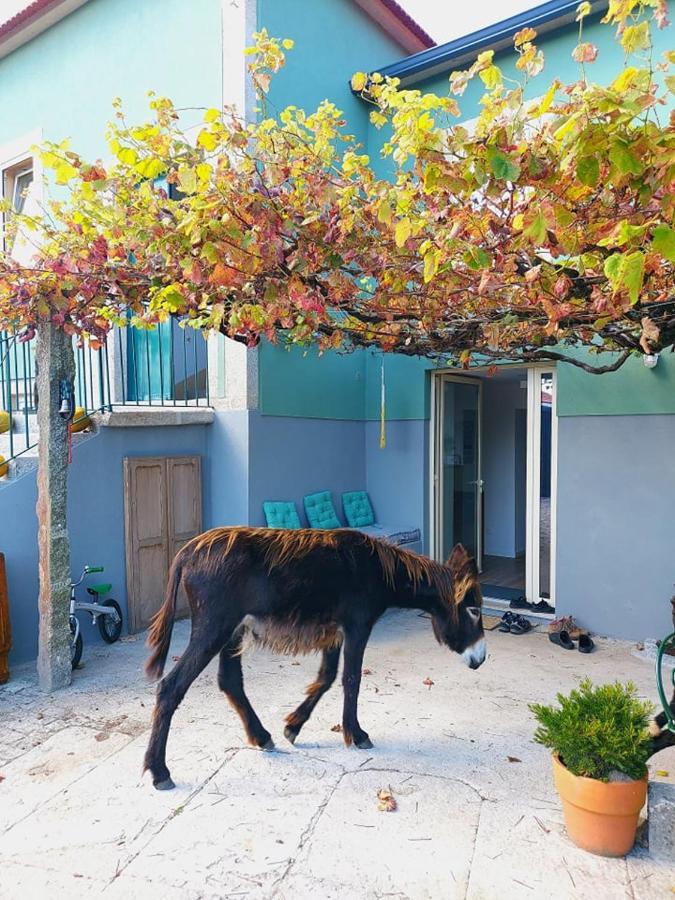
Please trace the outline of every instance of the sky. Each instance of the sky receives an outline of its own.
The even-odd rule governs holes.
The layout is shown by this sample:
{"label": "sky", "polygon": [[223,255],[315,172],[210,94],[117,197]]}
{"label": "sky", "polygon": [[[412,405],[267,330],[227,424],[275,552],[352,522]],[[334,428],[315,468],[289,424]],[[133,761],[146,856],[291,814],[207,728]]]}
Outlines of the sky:
{"label": "sky", "polygon": [[495,22],[501,21],[515,14],[538,5],[544,0],[465,0],[461,2],[454,0],[398,0],[400,5],[440,44],[470,33]]}

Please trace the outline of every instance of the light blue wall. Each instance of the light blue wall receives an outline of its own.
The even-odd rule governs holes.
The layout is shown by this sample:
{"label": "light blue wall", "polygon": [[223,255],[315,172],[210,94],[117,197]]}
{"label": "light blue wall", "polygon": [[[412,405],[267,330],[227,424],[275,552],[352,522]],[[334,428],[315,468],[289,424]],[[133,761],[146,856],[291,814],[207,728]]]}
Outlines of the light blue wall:
{"label": "light blue wall", "polygon": [[344,523],[340,493],[367,488],[364,450],[364,423],[360,421],[343,421],[267,416],[252,413],[250,421],[250,455],[252,476],[249,481],[250,523],[256,525],[265,525],[262,504],[265,500],[295,501],[302,523],[307,525],[302,502],[304,495],[323,490],[331,490],[338,518]]}
{"label": "light blue wall", "polygon": [[635,639],[663,637],[672,631],[670,598],[673,594],[675,551],[674,505],[675,491],[675,416],[641,416],[639,420],[629,416],[560,417],[558,427],[557,612],[574,615],[578,622],[598,633]]}
{"label": "light blue wall", "polygon": [[[345,112],[349,130],[365,146],[370,128],[368,119],[369,109],[351,93],[349,81],[354,71],[372,70],[374,65],[383,65],[406,55],[402,48],[351,0],[322,0],[312,3],[301,0],[258,0],[258,21],[274,36],[294,39],[296,47],[288,54],[286,66],[274,79],[270,93],[270,112],[278,111],[290,104],[312,111],[323,99],[329,99]],[[363,361],[360,353],[344,357],[330,352],[319,358],[313,353],[306,355],[296,350],[289,357],[283,350],[264,345],[260,357],[260,409],[264,414],[332,419],[364,418]]]}
{"label": "light blue wall", "polygon": [[429,445],[428,440],[429,422],[420,420],[394,420],[386,422],[386,448],[379,449],[380,423],[371,421],[365,423],[366,484],[371,497],[377,521],[385,525],[421,529],[424,549],[428,552],[428,475]]}
{"label": "light blue wall", "polygon": [[[68,524],[71,543],[72,572],[79,573],[86,564],[105,566],[105,574],[100,578],[113,584],[111,596],[119,601],[128,623],[125,563],[123,461],[124,457],[167,455],[200,455],[204,461],[207,450],[207,425],[153,428],[105,428],[96,436],[75,446],[72,465],[69,472]],[[12,663],[32,658],[37,654],[38,619],[37,598],[38,593],[37,524],[35,511],[36,491],[36,473],[32,472],[13,482],[9,482],[0,489],[0,548],[6,555],[13,640]],[[99,640],[98,629],[92,628],[88,616],[81,619],[85,646]]]}
{"label": "light blue wall", "polygon": [[71,136],[74,149],[86,156],[107,155],[104,137],[106,124],[112,119],[112,99],[121,96],[130,123],[148,119],[147,90],[170,97],[179,107],[219,105],[221,97],[221,39],[220,0],[200,0],[190,3],[179,0],[92,0],[56,25],[0,61],[0,145],[41,126],[45,139],[58,140]]}
{"label": "light blue wall", "polygon": [[374,65],[381,65],[404,57],[406,52],[351,0],[258,0],[258,23],[276,37],[294,39],[295,47],[288,53],[286,66],[274,79],[269,97],[272,112],[291,104],[311,111],[327,98],[344,112],[351,131],[365,146],[369,127],[367,107],[352,94],[349,82],[354,71],[371,71]]}
{"label": "light blue wall", "polygon": [[249,426],[250,413],[246,411],[217,411],[214,423],[208,427],[206,437],[206,453],[203,462],[204,502],[204,528],[231,525],[246,524],[249,520],[249,503],[248,488],[250,475],[249,454],[250,431]]}
{"label": "light blue wall", "polygon": [[[123,463],[124,457],[199,455],[202,461],[203,529],[221,525],[247,524],[249,517],[249,412],[217,412],[214,424],[149,427],[105,427],[95,436],[75,446],[72,466],[69,473],[68,523],[71,542],[72,571],[77,574],[85,564],[106,566],[103,580],[113,583],[112,595],[120,602],[128,623],[125,556]],[[37,604],[38,582],[36,499],[36,473],[32,472],[15,481],[5,482],[0,489],[0,549],[6,556],[14,647],[11,656],[12,664],[34,657],[37,651]],[[92,628],[88,616],[81,619],[85,646],[98,640],[98,630]]]}

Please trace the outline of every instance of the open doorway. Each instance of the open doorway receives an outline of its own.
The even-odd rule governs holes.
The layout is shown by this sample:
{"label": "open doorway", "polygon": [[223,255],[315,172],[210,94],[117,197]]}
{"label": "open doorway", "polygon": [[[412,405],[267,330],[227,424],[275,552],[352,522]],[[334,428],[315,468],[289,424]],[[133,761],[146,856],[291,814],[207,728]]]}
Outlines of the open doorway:
{"label": "open doorway", "polygon": [[555,370],[505,366],[492,376],[485,370],[474,370],[469,374],[449,372],[434,376],[434,416],[432,516],[432,552],[436,559],[446,559],[454,543],[461,542],[478,559],[484,596],[499,608],[523,598],[533,604],[540,604],[544,613],[553,611],[554,560],[555,448]]}

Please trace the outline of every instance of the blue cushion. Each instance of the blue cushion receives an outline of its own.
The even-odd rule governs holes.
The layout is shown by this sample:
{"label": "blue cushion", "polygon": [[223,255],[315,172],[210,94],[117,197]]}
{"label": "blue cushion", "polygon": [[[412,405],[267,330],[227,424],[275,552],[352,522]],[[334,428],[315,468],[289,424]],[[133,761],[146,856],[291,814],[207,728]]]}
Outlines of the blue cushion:
{"label": "blue cushion", "polygon": [[268,527],[274,528],[295,529],[300,529],[301,525],[294,501],[285,502],[265,501],[263,504],[263,509]]}
{"label": "blue cushion", "polygon": [[367,492],[363,491],[344,492],[342,495],[343,508],[348,525],[353,528],[357,528],[372,525],[375,520],[373,510]]}
{"label": "blue cushion", "polygon": [[317,493],[311,494],[304,497],[304,505],[307,517],[310,527],[320,529],[331,529],[342,528],[341,524],[336,515],[333,505],[330,491],[323,491]]}

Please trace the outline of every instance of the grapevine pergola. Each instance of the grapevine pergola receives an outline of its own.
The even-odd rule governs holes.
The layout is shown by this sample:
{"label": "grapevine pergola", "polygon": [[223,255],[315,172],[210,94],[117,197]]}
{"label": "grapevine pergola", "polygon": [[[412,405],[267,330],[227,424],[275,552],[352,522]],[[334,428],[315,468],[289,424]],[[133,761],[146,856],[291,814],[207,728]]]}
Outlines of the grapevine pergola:
{"label": "grapevine pergola", "polygon": [[[9,251],[0,255],[0,327],[14,329],[23,340],[60,334],[63,366],[71,335],[97,349],[114,326],[150,327],[175,315],[203,333],[220,332],[253,346],[260,338],[341,351],[365,347],[456,362],[563,360],[597,373],[618,369],[631,355],[663,351],[675,345],[674,265],[675,130],[668,103],[675,86],[673,51],[656,60],[652,47],[651,23],[667,26],[664,0],[611,0],[604,22],[615,30],[625,60],[608,85],[593,83],[592,66],[598,51],[582,34],[590,3],[578,7],[579,39],[570,49],[580,67],[575,82],[543,81],[544,56],[530,27],[514,36],[518,81],[507,77],[485,50],[467,71],[451,73],[448,95],[426,94],[375,74],[355,73],[351,88],[370,105],[373,126],[387,130],[382,151],[391,166],[391,178],[377,178],[370,160],[350,134],[341,111],[327,99],[312,113],[291,106],[272,116],[264,99],[292,44],[258,33],[249,68],[262,105],[257,121],[246,124],[233,109],[177,110],[167,98],[151,96],[151,121],[141,125],[128,125],[119,102],[107,136],[113,163],[87,162],[65,142],[43,146],[42,163],[61,190],[38,217],[12,216],[8,239],[36,243],[34,261],[18,263]],[[484,85],[479,115],[470,128],[462,125],[461,95],[472,78]],[[594,358],[599,351],[613,351],[611,358]]]}

